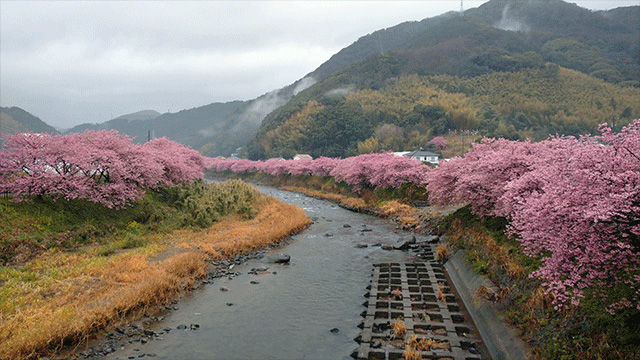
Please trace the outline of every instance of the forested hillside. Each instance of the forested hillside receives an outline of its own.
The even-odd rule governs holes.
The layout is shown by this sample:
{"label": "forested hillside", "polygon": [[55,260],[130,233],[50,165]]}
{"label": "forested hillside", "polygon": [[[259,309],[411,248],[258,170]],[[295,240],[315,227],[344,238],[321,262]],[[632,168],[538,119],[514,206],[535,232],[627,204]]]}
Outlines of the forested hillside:
{"label": "forested hillside", "polygon": [[602,12],[593,12],[559,0],[526,1],[512,0],[494,0],[462,14],[451,13],[418,22],[406,23],[365,36],[341,51],[311,74],[318,82],[266,117],[258,134],[248,148],[248,156],[253,159],[290,155],[297,152],[308,152],[313,155],[345,156],[372,149],[415,149],[436,135],[459,130],[477,131],[486,136],[541,139],[555,133],[576,135],[595,132],[597,124],[607,121],[618,128],[639,115],[640,93],[640,30],[638,25],[640,6]]}
{"label": "forested hillside", "polygon": [[599,123],[608,122],[619,128],[640,116],[640,94],[637,88],[622,88],[576,71],[551,65],[538,69],[528,69],[517,72],[497,72],[470,78],[447,75],[427,76],[409,75],[389,79],[386,86],[378,90],[365,89],[351,92],[340,98],[324,98],[320,101],[311,100],[285,120],[283,124],[267,131],[257,141],[267,157],[289,155],[293,152],[307,152],[313,155],[343,156],[384,149],[398,151],[425,147],[434,136],[446,134],[453,129],[470,129],[491,137],[544,139],[550,134],[560,133],[571,135],[595,133]]}

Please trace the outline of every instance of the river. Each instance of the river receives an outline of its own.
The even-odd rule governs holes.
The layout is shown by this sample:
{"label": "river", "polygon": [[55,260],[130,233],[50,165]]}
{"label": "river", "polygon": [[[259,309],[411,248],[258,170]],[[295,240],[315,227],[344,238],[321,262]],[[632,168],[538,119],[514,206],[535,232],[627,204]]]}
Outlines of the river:
{"label": "river", "polygon": [[[393,245],[410,238],[413,234],[399,230],[386,220],[345,210],[331,203],[303,195],[260,186],[262,192],[302,208],[314,221],[308,230],[292,237],[286,247],[271,249],[266,253],[285,253],[291,256],[290,265],[270,264],[263,260],[253,260],[234,266],[232,270],[241,273],[237,277],[218,279],[181,299],[174,310],[165,315],[164,319],[150,327],[156,331],[171,327],[169,332],[146,343],[134,342],[120,347],[106,359],[126,359],[152,356],[159,359],[351,359],[350,355],[359,345],[353,340],[361,331],[357,326],[362,320],[364,295],[371,280],[373,264],[388,262],[407,262],[416,259],[407,252],[382,250],[381,245]],[[252,268],[269,268],[257,274],[248,274]],[[427,236],[417,235],[418,241],[427,240]],[[190,324],[198,324],[197,328],[191,329]],[[188,329],[178,329],[181,325],[186,325]]]}

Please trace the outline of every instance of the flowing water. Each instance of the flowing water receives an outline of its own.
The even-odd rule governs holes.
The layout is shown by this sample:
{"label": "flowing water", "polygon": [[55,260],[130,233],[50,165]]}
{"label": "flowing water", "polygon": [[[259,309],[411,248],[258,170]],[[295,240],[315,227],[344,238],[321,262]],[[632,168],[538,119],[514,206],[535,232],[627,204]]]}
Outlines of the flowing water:
{"label": "flowing water", "polygon": [[[285,253],[291,256],[290,265],[270,264],[262,260],[251,260],[232,269],[242,274],[232,279],[218,279],[180,300],[175,311],[169,312],[161,322],[154,324],[156,331],[166,328],[173,329],[162,336],[162,340],[154,339],[145,344],[138,343],[128,344],[109,355],[108,359],[154,356],[159,359],[351,359],[350,354],[358,345],[352,340],[361,332],[357,326],[362,320],[360,313],[365,309],[361,304],[367,300],[364,296],[375,263],[410,261],[414,259],[407,252],[382,250],[381,245],[393,245],[413,235],[396,229],[389,222],[372,216],[354,213],[327,202],[294,193],[263,187],[260,191],[302,208],[315,221],[309,229],[293,237],[286,247],[271,249],[269,253]],[[248,274],[251,268],[268,267],[268,271],[257,274]],[[198,324],[200,328],[177,330],[178,325]],[[220,291],[223,286],[229,291]]]}

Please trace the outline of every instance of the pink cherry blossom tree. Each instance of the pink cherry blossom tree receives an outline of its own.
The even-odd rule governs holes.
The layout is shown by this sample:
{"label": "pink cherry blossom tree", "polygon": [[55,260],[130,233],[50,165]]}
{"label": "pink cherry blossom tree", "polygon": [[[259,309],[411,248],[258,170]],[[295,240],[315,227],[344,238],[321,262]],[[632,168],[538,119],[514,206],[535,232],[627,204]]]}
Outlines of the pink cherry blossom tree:
{"label": "pink cherry blossom tree", "polygon": [[435,204],[470,203],[474,213],[481,216],[489,215],[507,217],[510,221],[509,234],[520,241],[528,255],[543,257],[544,266],[530,275],[544,280],[544,285],[554,296],[554,302],[558,308],[579,304],[585,289],[603,289],[624,285],[633,295],[620,298],[608,296],[609,310],[627,306],[640,307],[640,120],[636,120],[616,135],[605,125],[601,127],[602,136],[577,138],[557,137],[537,143],[485,139],[463,158],[454,158],[428,174],[430,201]]}
{"label": "pink cherry blossom tree", "polygon": [[[190,179],[198,179],[204,177],[204,158],[196,151],[164,137],[157,138],[141,145],[141,150],[145,151],[149,154],[149,158],[154,160],[161,168],[162,172],[162,177],[159,183],[165,186],[175,185]],[[146,185],[152,187],[152,183]]]}
{"label": "pink cherry blossom tree", "polygon": [[21,200],[34,195],[46,195],[68,199],[82,198],[110,207],[121,207],[133,200],[143,197],[145,189],[174,184],[190,178],[203,176],[202,160],[198,153],[166,139],[160,139],[147,145],[134,145],[129,137],[113,131],[88,131],[79,134],[57,135],[26,133],[10,135],[4,135],[3,149],[0,155],[0,192],[12,194],[15,200]]}
{"label": "pink cherry blossom tree", "polygon": [[427,146],[436,149],[440,150],[446,148],[447,144],[447,142],[444,138],[440,136],[436,136],[427,143]]}

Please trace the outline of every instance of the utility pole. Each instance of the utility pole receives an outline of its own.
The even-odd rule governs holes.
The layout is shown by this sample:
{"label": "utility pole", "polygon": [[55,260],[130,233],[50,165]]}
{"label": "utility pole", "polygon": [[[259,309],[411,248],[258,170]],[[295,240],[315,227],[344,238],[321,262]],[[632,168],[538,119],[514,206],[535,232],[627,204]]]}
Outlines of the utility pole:
{"label": "utility pole", "polygon": [[463,16],[464,16],[463,1],[464,0],[461,0],[460,7],[460,15]]}

